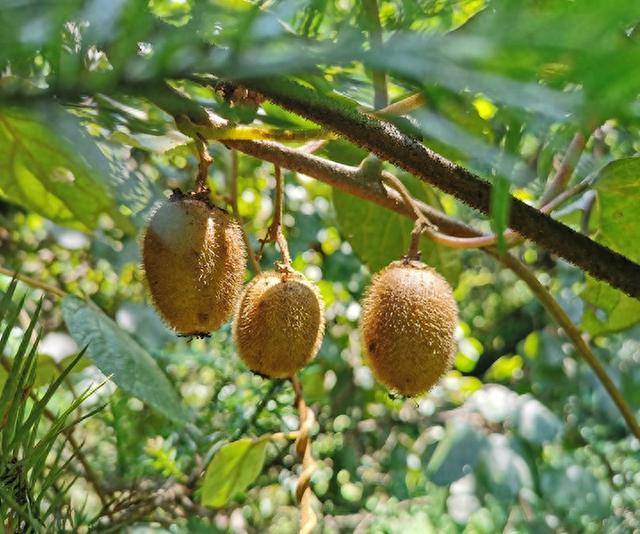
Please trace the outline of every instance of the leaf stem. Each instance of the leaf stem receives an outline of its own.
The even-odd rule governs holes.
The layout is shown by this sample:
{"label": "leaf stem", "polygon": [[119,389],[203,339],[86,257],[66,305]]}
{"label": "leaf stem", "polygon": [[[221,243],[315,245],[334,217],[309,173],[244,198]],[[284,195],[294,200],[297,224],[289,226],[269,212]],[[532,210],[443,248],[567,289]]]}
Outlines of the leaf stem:
{"label": "leaf stem", "polygon": [[385,115],[393,115],[400,116],[405,115],[414,110],[425,106],[426,100],[422,93],[416,93],[384,107],[373,112],[369,112],[369,114],[383,119]]}
{"label": "leaf stem", "polygon": [[500,255],[493,249],[488,249],[487,253],[493,256],[514,272],[520,279],[524,281],[533,293],[562,328],[573,343],[582,359],[588,364],[604,387],[622,415],[629,428],[636,438],[640,439],[640,427],[632,409],[607,373],[605,368],[596,357],[584,339],[580,331],[573,323],[565,311],[546,288],[541,284],[533,272],[511,254]]}

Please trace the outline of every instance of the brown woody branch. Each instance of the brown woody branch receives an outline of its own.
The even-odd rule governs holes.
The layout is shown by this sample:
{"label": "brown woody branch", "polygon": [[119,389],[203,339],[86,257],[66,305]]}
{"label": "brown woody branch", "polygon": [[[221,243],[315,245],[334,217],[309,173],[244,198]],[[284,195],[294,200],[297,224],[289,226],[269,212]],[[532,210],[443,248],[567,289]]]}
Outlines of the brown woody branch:
{"label": "brown woody branch", "polygon": [[[242,81],[244,85],[259,92],[275,103],[340,134],[349,140],[427,182],[450,194],[484,214],[490,214],[491,185],[469,171],[425,147],[420,140],[405,134],[393,124],[381,121],[296,83],[278,79],[262,79],[258,81]],[[564,225],[514,197],[510,197],[510,219],[509,226],[525,237],[534,241],[549,251],[562,257],[585,271],[636,298],[640,298],[640,265]]]}
{"label": "brown woody branch", "polygon": [[[259,158],[305,174],[359,197],[373,202],[415,220],[417,215],[412,208],[404,201],[399,193],[390,188],[384,188],[379,181],[372,181],[360,168],[335,163],[277,143],[260,141],[234,141],[225,143],[229,146]],[[482,250],[494,257],[523,280],[552,316],[564,330],[575,346],[580,356],[594,372],[611,397],[634,435],[640,438],[640,429],[631,408],[615,385],[582,337],[581,333],[561,307],[537,279],[533,273],[511,254],[500,255],[494,248],[489,247]],[[465,237],[479,237],[481,233],[459,221],[451,218],[423,203],[413,200],[418,208],[431,222],[435,222],[442,231]],[[568,199],[570,195],[583,190],[587,182],[582,182],[575,190],[558,196],[554,201],[554,206]],[[211,124],[222,120],[213,116],[207,116],[207,122]]]}

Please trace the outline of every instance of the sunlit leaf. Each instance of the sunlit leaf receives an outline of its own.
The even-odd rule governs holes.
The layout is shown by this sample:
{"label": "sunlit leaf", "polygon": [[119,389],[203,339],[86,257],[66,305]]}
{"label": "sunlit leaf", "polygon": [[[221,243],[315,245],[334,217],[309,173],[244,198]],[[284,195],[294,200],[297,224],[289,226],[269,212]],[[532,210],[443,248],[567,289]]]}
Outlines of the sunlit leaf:
{"label": "sunlit leaf", "polygon": [[427,466],[427,476],[437,485],[446,486],[459,479],[474,467],[485,444],[485,436],[471,425],[462,422],[458,423],[454,422],[448,425],[444,438],[440,441]]}
{"label": "sunlit leaf", "polygon": [[267,440],[254,440],[246,438],[230,443],[221,448],[208,466],[202,485],[202,503],[211,507],[220,507],[226,504],[239,493],[243,492],[258,476],[262,470],[265,459]]}
{"label": "sunlit leaf", "polygon": [[[640,203],[640,158],[630,158],[615,161],[609,164],[601,171],[595,186],[597,203],[595,212],[596,240],[636,261],[640,261],[640,244],[638,238],[640,231],[640,213],[637,208]],[[580,296],[586,303],[581,325],[593,335],[602,335],[626,329],[640,321],[640,301],[630,297],[606,284],[587,276],[586,286]]]}
{"label": "sunlit leaf", "polygon": [[169,380],[152,357],[111,319],[92,303],[69,295],[63,300],[62,309],[65,322],[70,333],[79,346],[88,346],[88,355],[102,372],[111,378],[123,391],[147,403],[153,408],[173,421],[180,423],[186,422],[191,418],[189,413],[182,405],[179,397]]}
{"label": "sunlit leaf", "polygon": [[[348,240],[357,256],[375,273],[392,261],[397,260],[407,254],[413,223],[405,217],[369,202],[335,189],[333,193],[333,201],[336,211],[338,226],[344,238]],[[460,272],[459,252],[436,244],[424,238],[420,244],[421,257],[422,261],[432,266],[450,282],[455,285]]]}
{"label": "sunlit leaf", "polygon": [[124,231],[133,231],[131,224],[120,212],[106,176],[109,171],[108,163],[91,140],[85,136],[72,116],[54,107],[50,107],[45,111],[39,112],[13,108],[0,108],[0,195],[60,224],[85,230],[96,229],[100,214],[109,215]]}

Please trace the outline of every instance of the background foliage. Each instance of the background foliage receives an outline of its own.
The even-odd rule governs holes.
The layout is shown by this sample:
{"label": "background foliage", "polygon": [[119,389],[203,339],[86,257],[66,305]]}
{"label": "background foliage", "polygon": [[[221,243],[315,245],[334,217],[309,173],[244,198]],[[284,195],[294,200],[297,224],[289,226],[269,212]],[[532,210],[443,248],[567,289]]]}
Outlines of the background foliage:
{"label": "background foliage", "polygon": [[[491,222],[402,172],[397,174],[417,197],[483,230],[504,229],[508,192],[532,203],[542,195],[576,132],[589,137],[569,185],[589,177],[593,185],[555,212],[558,219],[639,262],[640,130],[640,7],[625,1],[379,0],[384,50],[369,46],[370,21],[361,2],[343,0],[270,1],[68,0],[63,2],[3,1],[0,15],[0,265],[65,293],[38,304],[38,292],[26,294],[25,311],[38,317],[43,330],[32,387],[40,396],[83,346],[89,349],[49,400],[56,411],[65,409],[92,381],[113,380],[92,395],[82,414],[106,403],[106,407],[73,428],[84,454],[80,462],[63,439],[52,453],[65,460],[59,479],[71,487],[60,499],[73,513],[50,519],[49,528],[112,530],[144,526],[168,532],[294,532],[298,525],[294,494],[299,464],[289,442],[246,439],[298,428],[291,385],[254,376],[236,358],[228,324],[207,340],[180,340],[168,331],[150,306],[139,265],[138,237],[151,212],[174,188],[191,189],[198,162],[190,139],[177,130],[173,117],[159,106],[164,79],[190,98],[238,124],[297,131],[314,125],[266,101],[259,107],[234,105],[193,74],[211,71],[236,78],[285,75],[367,110],[373,103],[372,71],[386,70],[391,100],[421,92],[427,104],[395,122],[435,150],[496,184]],[[326,532],[494,532],[498,531],[631,532],[640,529],[640,442],[631,436],[605,391],[521,280],[479,251],[457,251],[424,241],[424,258],[452,282],[461,312],[456,368],[424,399],[393,399],[376,383],[362,359],[357,328],[360,298],[373,272],[406,252],[411,224],[398,215],[312,179],[287,171],[285,224],[295,268],[317,282],[327,305],[328,331],[318,358],[301,373],[307,401],[318,415],[313,450],[319,466],[312,483]],[[640,303],[528,243],[514,249],[588,335],[595,351],[634,410],[640,416]],[[239,155],[239,209],[254,248],[270,222],[272,165]],[[225,206],[230,195],[231,153],[223,144],[213,143],[209,182],[215,202]],[[30,322],[7,327],[0,386],[6,382]],[[317,154],[348,165],[358,165],[367,153],[334,137]],[[261,264],[272,265],[277,252],[267,247]],[[7,292],[11,277],[0,277],[0,291]]]}

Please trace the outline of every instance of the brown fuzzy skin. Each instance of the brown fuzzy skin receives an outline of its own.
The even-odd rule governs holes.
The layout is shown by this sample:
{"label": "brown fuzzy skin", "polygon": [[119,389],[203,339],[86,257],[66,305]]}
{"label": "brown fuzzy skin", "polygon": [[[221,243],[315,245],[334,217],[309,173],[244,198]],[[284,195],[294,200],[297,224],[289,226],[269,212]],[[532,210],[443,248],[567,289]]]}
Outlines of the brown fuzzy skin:
{"label": "brown fuzzy skin", "polygon": [[218,328],[228,319],[235,308],[241,291],[246,264],[246,254],[240,228],[227,213],[196,197],[178,194],[174,196],[153,215],[143,239],[143,263],[150,292],[154,303],[161,316],[176,333],[185,336],[203,336]]}
{"label": "brown fuzzy skin", "polygon": [[234,321],[233,330],[239,356],[251,370],[261,375],[273,378],[287,378],[292,376],[315,356],[320,347],[324,331],[324,305],[317,286],[297,272],[287,272],[279,273],[271,271],[259,274],[249,282],[240,300],[240,304]]}
{"label": "brown fuzzy skin", "polygon": [[452,366],[456,350],[455,331],[458,318],[457,306],[448,283],[432,268],[418,261],[408,261],[403,260],[391,263],[374,276],[363,300],[361,327],[363,349],[368,358],[368,362],[377,380],[396,392],[406,396],[412,396],[424,393],[434,386]]}

